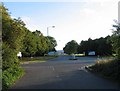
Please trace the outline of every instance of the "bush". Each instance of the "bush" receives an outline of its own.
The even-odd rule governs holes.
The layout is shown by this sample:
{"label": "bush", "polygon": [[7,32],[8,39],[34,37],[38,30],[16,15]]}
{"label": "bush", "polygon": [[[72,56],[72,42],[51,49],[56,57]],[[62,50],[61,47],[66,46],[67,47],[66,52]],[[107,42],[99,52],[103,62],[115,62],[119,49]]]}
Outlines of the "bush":
{"label": "bush", "polygon": [[16,51],[6,46],[5,47],[4,49],[3,47],[2,60],[3,58],[2,65],[2,70],[4,71],[6,69],[11,67],[15,65],[19,65],[19,61],[18,60]]}
{"label": "bush", "polygon": [[90,67],[92,69],[92,73],[93,72],[103,75],[103,76],[111,79],[116,81],[120,80],[120,70],[119,72],[120,67],[119,62],[120,64],[120,60],[102,60],[104,61],[100,61],[96,62],[96,64]]}
{"label": "bush", "polygon": [[21,77],[22,77],[23,73],[24,75],[24,70],[20,67],[14,66],[16,67],[9,68],[2,72],[2,85],[3,91],[10,87],[13,83]]}

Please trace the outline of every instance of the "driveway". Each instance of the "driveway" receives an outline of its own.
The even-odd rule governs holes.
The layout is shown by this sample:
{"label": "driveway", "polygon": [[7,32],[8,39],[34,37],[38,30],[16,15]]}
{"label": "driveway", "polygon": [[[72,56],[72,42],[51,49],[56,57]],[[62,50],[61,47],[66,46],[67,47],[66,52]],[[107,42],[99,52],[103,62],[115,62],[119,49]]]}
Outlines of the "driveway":
{"label": "driveway", "polygon": [[78,60],[67,60],[71,57],[67,56],[60,56],[60,57],[53,59],[43,63],[36,63],[26,64],[22,64],[22,67],[25,69],[26,73],[20,80],[16,81],[16,83],[9,89],[118,89],[118,84],[116,84],[105,79],[99,77],[89,72],[84,69],[84,66],[94,64],[97,59],[98,58],[92,57],[79,57]]}

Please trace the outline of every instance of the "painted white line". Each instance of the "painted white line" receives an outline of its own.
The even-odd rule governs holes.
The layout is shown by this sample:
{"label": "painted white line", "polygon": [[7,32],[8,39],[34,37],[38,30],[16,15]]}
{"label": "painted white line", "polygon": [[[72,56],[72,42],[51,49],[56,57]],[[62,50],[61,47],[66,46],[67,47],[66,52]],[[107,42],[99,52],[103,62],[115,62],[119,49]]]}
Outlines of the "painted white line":
{"label": "painted white line", "polygon": [[78,68],[79,71],[83,71],[88,72],[85,68],[86,67],[82,67]]}
{"label": "painted white line", "polygon": [[55,68],[52,66],[49,67],[54,71],[55,71]]}
{"label": "painted white line", "polygon": [[53,68],[52,66],[53,72],[55,70],[54,66]]}

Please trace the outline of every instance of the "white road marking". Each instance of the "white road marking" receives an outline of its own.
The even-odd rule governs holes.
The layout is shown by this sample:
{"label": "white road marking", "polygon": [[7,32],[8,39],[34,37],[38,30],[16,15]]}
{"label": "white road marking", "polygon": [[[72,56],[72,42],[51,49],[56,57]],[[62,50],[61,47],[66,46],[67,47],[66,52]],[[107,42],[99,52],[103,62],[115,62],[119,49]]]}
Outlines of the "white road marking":
{"label": "white road marking", "polygon": [[82,67],[78,68],[78,70],[88,72],[85,68],[86,67]]}
{"label": "white road marking", "polygon": [[54,66],[53,68],[52,66],[53,72],[55,70]]}
{"label": "white road marking", "polygon": [[50,66],[50,67],[54,72],[55,70],[54,66]]}

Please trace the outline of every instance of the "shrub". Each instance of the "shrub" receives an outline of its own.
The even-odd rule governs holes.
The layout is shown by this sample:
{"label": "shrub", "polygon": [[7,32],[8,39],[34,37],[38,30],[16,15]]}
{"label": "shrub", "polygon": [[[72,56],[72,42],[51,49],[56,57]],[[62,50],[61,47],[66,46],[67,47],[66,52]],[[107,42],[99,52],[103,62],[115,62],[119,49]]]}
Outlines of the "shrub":
{"label": "shrub", "polygon": [[[2,57],[3,61],[2,59],[2,70],[4,71],[6,69],[11,67],[15,65],[18,65],[19,63],[17,56],[17,55],[16,51],[10,48],[3,43],[4,44],[3,48]],[[5,47],[5,48],[4,49],[4,47]]]}
{"label": "shrub", "polygon": [[92,71],[102,75],[105,77],[109,78],[113,80],[117,80],[116,81],[120,80],[120,76],[119,78],[120,74],[119,70],[120,68],[120,64],[119,66],[120,60],[105,60],[101,61],[95,62],[97,63],[89,68],[94,69]]}
{"label": "shrub", "polygon": [[16,67],[9,68],[2,72],[2,86],[3,90],[5,90],[10,87],[13,83],[21,77],[22,77],[23,73],[24,75],[24,70],[20,67],[14,66]]}

